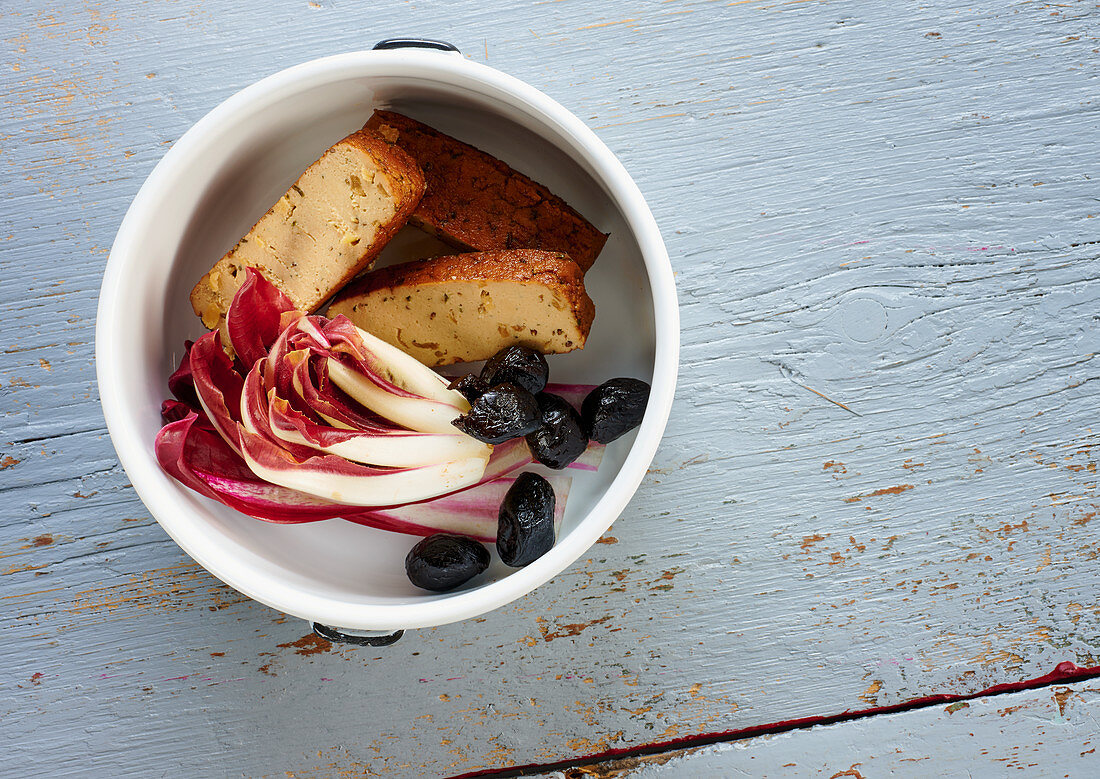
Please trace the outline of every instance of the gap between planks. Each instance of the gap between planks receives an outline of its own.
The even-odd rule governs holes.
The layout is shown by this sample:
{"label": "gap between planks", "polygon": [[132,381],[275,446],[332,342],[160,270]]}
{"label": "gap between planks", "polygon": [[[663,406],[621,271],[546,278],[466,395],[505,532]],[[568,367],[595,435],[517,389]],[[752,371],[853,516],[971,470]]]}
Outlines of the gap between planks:
{"label": "gap between planks", "polygon": [[[734,730],[690,736],[627,748],[610,750],[588,756],[553,762],[471,772],[455,775],[450,779],[474,779],[478,777],[518,777],[539,775],[555,771],[564,772],[566,779],[578,779],[582,777],[613,777],[642,766],[641,758],[649,757],[744,739],[864,719],[879,715],[913,711],[941,705],[1039,689],[1060,684],[1074,683],[1100,677],[1100,666],[1082,668],[1067,660],[1059,664],[1049,673],[1031,680],[998,684],[978,692],[966,694],[943,693],[920,697],[903,703],[844,712],[840,714],[806,717]],[[570,769],[579,769],[571,774]]]}

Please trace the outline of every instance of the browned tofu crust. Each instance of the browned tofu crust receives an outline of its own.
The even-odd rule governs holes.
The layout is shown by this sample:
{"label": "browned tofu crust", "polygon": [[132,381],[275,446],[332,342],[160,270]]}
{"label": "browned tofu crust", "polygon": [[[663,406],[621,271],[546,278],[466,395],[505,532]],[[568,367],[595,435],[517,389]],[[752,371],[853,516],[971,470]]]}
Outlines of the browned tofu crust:
{"label": "browned tofu crust", "polygon": [[585,272],[591,267],[608,238],[551,191],[488,154],[406,116],[388,111],[376,111],[366,125],[398,144],[413,157],[424,171],[427,191],[409,221],[459,249],[477,251],[530,248],[566,252]]}
{"label": "browned tofu crust", "polygon": [[[345,144],[356,147],[371,157],[390,181],[392,195],[396,208],[392,218],[379,226],[372,241],[364,246],[364,251],[355,264],[340,275],[324,279],[324,296],[309,301],[293,300],[295,304],[311,313],[355,276],[372,265],[377,255],[391,238],[405,225],[425,190],[425,181],[419,166],[406,152],[373,130],[361,129],[343,139],[331,148]],[[224,318],[236,290],[244,280],[243,267],[234,257],[247,234],[193,288],[190,298],[193,309],[209,329],[215,329]],[[214,276],[226,269],[231,269],[235,283],[230,290],[214,282]],[[278,275],[268,268],[256,268],[286,293],[286,285]],[[309,272],[324,278],[326,268],[310,268]],[[275,211],[277,202],[256,224]],[[310,169],[319,164],[320,159],[311,165]]]}
{"label": "browned tofu crust", "polygon": [[525,249],[478,252],[441,257],[398,264],[369,272],[341,291],[333,301],[334,305],[380,290],[414,285],[478,281],[502,281],[540,284],[561,289],[579,329],[586,337],[595,315],[594,304],[584,288],[584,272],[568,255],[558,252]]}

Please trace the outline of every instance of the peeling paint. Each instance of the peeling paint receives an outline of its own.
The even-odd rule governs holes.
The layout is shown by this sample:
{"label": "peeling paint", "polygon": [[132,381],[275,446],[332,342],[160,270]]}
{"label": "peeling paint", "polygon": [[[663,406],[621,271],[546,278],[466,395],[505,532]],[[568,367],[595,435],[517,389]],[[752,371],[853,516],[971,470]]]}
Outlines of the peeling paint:
{"label": "peeling paint", "polygon": [[858,502],[869,497],[875,497],[887,495],[897,495],[915,488],[913,484],[903,484],[897,486],[881,488],[870,492],[845,498],[846,503]]}

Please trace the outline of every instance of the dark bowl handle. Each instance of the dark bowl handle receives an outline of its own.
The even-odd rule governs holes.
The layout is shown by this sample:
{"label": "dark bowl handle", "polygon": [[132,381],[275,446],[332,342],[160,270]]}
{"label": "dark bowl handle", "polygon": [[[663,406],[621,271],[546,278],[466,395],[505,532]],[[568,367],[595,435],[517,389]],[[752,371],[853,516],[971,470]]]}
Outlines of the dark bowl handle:
{"label": "dark bowl handle", "polygon": [[385,50],[405,48],[425,48],[458,53],[460,51],[456,47],[448,42],[428,39],[406,38],[389,38],[381,41],[374,45],[373,50]]}
{"label": "dark bowl handle", "polygon": [[402,637],[404,630],[399,630],[391,634],[371,635],[356,635],[345,633],[335,628],[312,622],[312,629],[318,636],[335,643],[344,643],[361,646],[379,647],[388,646],[394,643]]}

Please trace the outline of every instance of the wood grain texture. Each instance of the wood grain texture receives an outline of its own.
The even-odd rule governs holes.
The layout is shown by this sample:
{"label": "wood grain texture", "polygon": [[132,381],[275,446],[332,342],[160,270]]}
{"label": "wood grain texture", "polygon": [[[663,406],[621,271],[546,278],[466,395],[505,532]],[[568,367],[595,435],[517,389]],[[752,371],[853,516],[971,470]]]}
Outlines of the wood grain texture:
{"label": "wood grain texture", "polygon": [[1083,777],[1095,775],[1100,727],[1100,682],[1093,680],[893,714],[638,759],[589,765],[543,775],[543,779],[650,779],[681,777],[709,778],[743,776],[766,778],[815,776],[859,779],[877,776],[920,779],[931,776],[1003,776],[1022,771],[1027,775]]}
{"label": "wood grain texture", "polygon": [[[1039,676],[1063,661],[1100,665],[1096,451],[1098,250],[1097,9],[1091,2],[676,2],[542,3],[518,13],[506,2],[352,4],[335,0],[73,3],[49,10],[26,0],[2,8],[0,158],[8,205],[0,214],[0,311],[10,325],[0,353],[0,629],[1,774],[24,775],[340,776],[445,774],[570,758],[690,735],[875,706]],[[602,543],[562,575],[522,600],[473,622],[414,632],[387,650],[336,648],[309,636],[307,626],[247,600],[194,566],[149,517],[118,466],[99,411],[91,353],[98,284],[112,237],[134,193],[166,148],[218,101],[276,69],[399,34],[449,38],[466,53],[542,88],[593,127],[634,175],[663,229],[676,273],[683,320],[682,382],[665,441],[635,500]]]}

